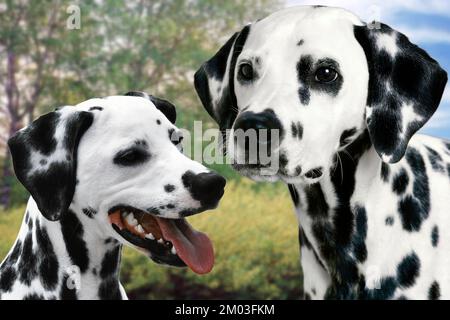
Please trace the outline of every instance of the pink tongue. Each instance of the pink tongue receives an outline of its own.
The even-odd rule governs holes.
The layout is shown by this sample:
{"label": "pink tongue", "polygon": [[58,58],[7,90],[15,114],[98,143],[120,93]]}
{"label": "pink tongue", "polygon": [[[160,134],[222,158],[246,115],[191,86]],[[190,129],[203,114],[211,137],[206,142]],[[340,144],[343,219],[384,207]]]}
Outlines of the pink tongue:
{"label": "pink tongue", "polygon": [[182,219],[177,220],[160,218],[156,217],[160,228],[165,239],[171,241],[177,251],[177,255],[196,273],[203,274],[210,272],[214,264],[214,251],[212,243],[206,234],[196,231],[190,226],[186,220]]}

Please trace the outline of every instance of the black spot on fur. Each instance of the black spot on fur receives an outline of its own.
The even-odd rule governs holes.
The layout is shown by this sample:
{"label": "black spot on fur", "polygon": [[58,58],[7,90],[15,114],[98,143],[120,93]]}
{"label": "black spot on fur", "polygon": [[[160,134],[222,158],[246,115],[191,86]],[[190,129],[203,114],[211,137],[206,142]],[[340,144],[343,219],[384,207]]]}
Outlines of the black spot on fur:
{"label": "black spot on fur", "polygon": [[399,211],[402,223],[404,229],[410,231],[419,231],[422,223],[429,215],[430,205],[430,198],[428,180],[424,160],[418,151],[413,148],[408,148],[406,155],[406,159],[412,170],[414,179],[413,186],[413,195],[405,195],[399,202]]}
{"label": "black spot on fur", "polygon": [[97,106],[92,106],[94,107],[90,107],[89,110],[90,111],[95,111],[93,110],[102,111],[103,109],[103,107]]}
{"label": "black spot on fur", "polygon": [[174,209],[176,206],[173,204],[170,203],[166,205],[167,209]]}
{"label": "black spot on fur", "polygon": [[85,240],[83,239],[84,231],[83,227],[81,223],[74,212],[69,209],[66,214],[62,215],[61,222],[61,227],[63,236],[69,256],[74,264],[78,266],[83,274],[87,269],[89,264],[89,260],[88,251]]}
{"label": "black spot on fur", "polygon": [[44,296],[40,294],[34,293],[30,293],[26,295],[23,298],[23,300],[45,300]]}
{"label": "black spot on fur", "polygon": [[408,231],[419,231],[421,226],[422,220],[422,216],[420,203],[416,199],[410,195],[408,195],[401,200],[400,199],[399,206],[399,210],[400,216],[402,223],[404,229]]}
{"label": "black spot on fur", "polygon": [[156,122],[159,126],[161,123],[162,122],[158,119],[157,118]]}
{"label": "black spot on fur", "polygon": [[297,46],[299,46],[303,45],[304,41],[305,40],[301,39],[297,42]]}
{"label": "black spot on fur", "polygon": [[305,190],[306,199],[308,207],[307,213],[313,218],[322,217],[328,217],[329,206],[326,200],[322,189],[319,183],[314,184],[310,185],[310,187]]}
{"label": "black spot on fur", "polygon": [[16,272],[12,266],[7,265],[7,266],[2,267],[0,270],[0,290],[4,292],[7,292],[11,290],[14,283],[17,277],[17,273]]}
{"label": "black spot on fur", "polygon": [[356,206],[355,210],[355,214],[356,228],[355,233],[353,237],[354,253],[356,259],[361,263],[365,261],[367,257],[367,249],[365,244],[367,233],[367,216],[366,211],[364,207]]}
{"label": "black spot on fur", "polygon": [[431,242],[433,247],[437,247],[439,240],[439,231],[438,226],[435,225],[432,229],[431,236]]}
{"label": "black spot on fur", "polygon": [[420,265],[421,267],[420,261],[417,255],[413,252],[404,258],[397,267],[397,280],[400,286],[404,288],[410,287],[414,285],[417,277],[419,276],[420,270]]}
{"label": "black spot on fur", "polygon": [[[386,277],[381,279],[377,288],[365,289],[362,292],[360,298],[366,300],[384,300],[392,298],[398,286],[398,284],[395,277]],[[364,288],[364,285],[360,286]]]}
{"label": "black spot on fur", "polygon": [[281,155],[280,153],[279,160],[280,168],[286,168],[286,167],[288,164],[288,159],[286,155],[287,154],[282,153]]}
{"label": "black spot on fur", "polygon": [[450,177],[450,164],[447,164],[447,172],[449,179]]}
{"label": "black spot on fur", "polygon": [[40,227],[39,220],[36,227],[36,235],[40,259],[39,264],[39,275],[44,289],[49,290],[55,290],[58,280],[59,263],[57,258],[51,241],[48,235],[47,231],[45,227]]}
{"label": "black spot on fur", "polygon": [[32,234],[30,231],[25,238],[23,245],[22,253],[21,253],[19,262],[18,262],[19,278],[21,282],[29,286],[31,282],[37,275],[37,256],[33,251],[32,244],[33,246],[32,239]]}
{"label": "black spot on fur", "polygon": [[121,300],[122,298],[120,293],[120,289],[118,279],[117,279],[113,277],[109,277],[103,281],[100,286],[99,289],[98,295],[101,300]]}
{"label": "black spot on fur", "polygon": [[340,147],[342,147],[346,145],[351,142],[351,137],[352,137],[356,134],[357,130],[355,127],[354,128],[348,129],[343,131],[340,137]]}
{"label": "black spot on fur", "polygon": [[32,231],[33,227],[33,219],[29,219],[28,224],[28,230],[31,231]]}
{"label": "black spot on fur", "polygon": [[102,263],[100,273],[100,277],[105,278],[112,276],[117,275],[120,262],[120,246],[116,246],[115,248],[107,252],[104,257]]}
{"label": "black spot on fur", "polygon": [[171,184],[167,184],[164,186],[164,190],[168,193],[173,192],[175,190],[175,186]]}
{"label": "black spot on fur", "polygon": [[439,283],[436,281],[434,281],[431,285],[429,289],[428,295],[428,299],[431,300],[439,300],[440,296],[441,296]]}
{"label": "black spot on fur", "polygon": [[440,154],[433,149],[427,146],[426,149],[427,149],[428,157],[434,171],[441,172],[441,173],[445,172],[444,163],[443,165],[443,160]]}
{"label": "black spot on fur", "polygon": [[293,138],[297,138],[300,140],[302,139],[303,135],[303,127],[300,122],[294,123],[293,121],[291,124],[291,129]]}
{"label": "black spot on fur", "polygon": [[93,217],[97,212],[97,211],[90,207],[86,208],[83,208],[82,210],[84,214],[90,218],[94,218]]}
{"label": "black spot on fur", "polygon": [[389,180],[390,173],[390,169],[389,165],[383,162],[382,162],[381,166],[380,175],[382,179],[384,182],[388,182]]}
{"label": "black spot on fur", "polygon": [[407,187],[409,182],[409,178],[407,173],[405,169],[401,168],[399,172],[394,176],[393,181],[392,187],[393,191],[400,195],[404,193]]}
{"label": "black spot on fur", "polygon": [[386,225],[391,226],[394,224],[394,217],[392,216],[388,216],[387,218],[386,216],[385,223]]}

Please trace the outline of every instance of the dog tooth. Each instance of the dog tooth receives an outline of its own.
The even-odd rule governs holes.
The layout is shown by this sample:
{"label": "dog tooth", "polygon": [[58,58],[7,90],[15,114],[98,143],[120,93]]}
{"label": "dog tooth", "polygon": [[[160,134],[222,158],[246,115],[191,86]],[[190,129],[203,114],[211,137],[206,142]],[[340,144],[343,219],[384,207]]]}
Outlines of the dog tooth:
{"label": "dog tooth", "polygon": [[152,240],[156,239],[155,238],[152,233],[149,233],[145,235],[145,238]]}
{"label": "dog tooth", "polygon": [[158,243],[163,244],[164,242],[162,238],[161,238],[157,240]]}
{"label": "dog tooth", "polygon": [[141,233],[145,233],[144,229],[143,228],[139,223],[135,228],[137,232]]}
{"label": "dog tooth", "polygon": [[132,214],[129,214],[126,219],[127,223],[131,225],[131,226],[135,226],[139,223],[138,222],[134,217]]}
{"label": "dog tooth", "polygon": [[176,253],[177,255],[177,252],[175,247],[174,245],[171,249],[171,253],[175,255]]}

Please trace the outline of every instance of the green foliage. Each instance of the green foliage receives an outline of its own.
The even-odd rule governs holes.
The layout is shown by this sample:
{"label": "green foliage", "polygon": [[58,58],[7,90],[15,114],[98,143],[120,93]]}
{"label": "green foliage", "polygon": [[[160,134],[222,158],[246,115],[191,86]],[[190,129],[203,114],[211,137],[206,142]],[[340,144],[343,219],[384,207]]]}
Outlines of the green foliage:
{"label": "green foliage", "polygon": [[[208,298],[241,299],[298,299],[301,282],[300,266],[298,256],[297,223],[286,187],[276,184],[260,184],[258,192],[254,190],[255,183],[243,178],[239,183],[233,181],[227,184],[225,196],[218,209],[188,218],[197,229],[207,233],[213,241],[216,254],[216,263],[211,273],[200,276],[187,269],[170,268],[156,264],[134,249],[126,248],[123,254],[121,273],[121,278],[130,297],[134,299],[185,299]],[[0,260],[5,256],[16,237],[24,211],[23,206],[6,213],[0,212]]]}

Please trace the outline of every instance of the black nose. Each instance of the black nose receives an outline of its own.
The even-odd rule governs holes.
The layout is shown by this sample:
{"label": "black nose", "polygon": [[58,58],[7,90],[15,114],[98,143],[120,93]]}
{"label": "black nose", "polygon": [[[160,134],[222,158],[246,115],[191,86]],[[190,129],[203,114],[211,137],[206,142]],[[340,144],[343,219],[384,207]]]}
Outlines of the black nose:
{"label": "black nose", "polygon": [[[256,113],[249,111],[242,113],[237,119],[234,126],[235,130],[241,129],[245,132],[249,130],[255,130],[257,135],[258,143],[267,143],[271,141],[271,137],[273,133],[273,130],[278,130],[279,139],[281,139],[282,133],[282,126],[280,122],[273,111],[274,110],[269,109],[260,113]],[[267,130],[266,133],[259,130]]]}
{"label": "black nose", "polygon": [[211,172],[206,173],[194,174],[191,170],[182,175],[182,180],[185,187],[189,190],[191,194],[194,199],[200,201],[201,205],[206,208],[214,208],[223,195],[226,181],[223,177],[215,173]]}

